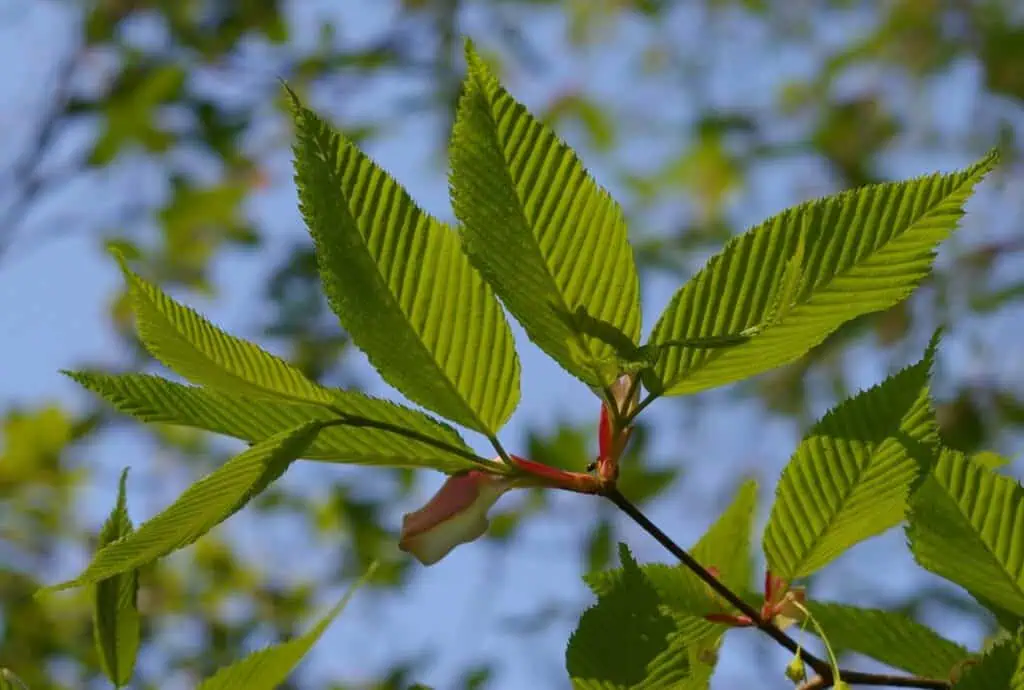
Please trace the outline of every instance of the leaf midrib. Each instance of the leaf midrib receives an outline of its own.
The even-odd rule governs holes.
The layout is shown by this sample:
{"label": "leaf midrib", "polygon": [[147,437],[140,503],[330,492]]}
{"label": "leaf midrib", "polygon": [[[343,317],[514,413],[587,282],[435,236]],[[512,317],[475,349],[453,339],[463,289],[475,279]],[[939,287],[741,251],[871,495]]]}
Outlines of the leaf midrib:
{"label": "leaf midrib", "polygon": [[[527,243],[545,269],[544,277],[550,292],[556,296],[560,309],[570,313],[575,306],[567,303],[555,280],[550,266],[540,249],[539,242],[523,210],[525,202],[521,195],[509,169],[511,164],[498,136],[498,123],[494,116],[492,99],[488,85],[479,73],[474,72],[473,76],[485,105],[484,114],[492,126],[490,129],[493,133],[490,138],[505,164],[501,173],[508,182],[517,202],[517,217],[534,241]],[[568,331],[580,348],[592,357],[597,357],[581,334],[557,322],[558,327]],[[603,381],[596,368],[579,362],[575,362],[580,366],[585,367],[597,382]],[[577,361],[571,356],[571,351],[563,347],[564,353],[571,363]],[[550,322],[557,321],[549,317]]]}
{"label": "leaf midrib", "polygon": [[841,496],[837,507],[829,517],[824,526],[815,536],[814,543],[807,548],[805,554],[791,571],[798,572],[810,561],[812,556],[821,548],[824,538],[832,528],[862,481],[863,477],[871,470],[879,450],[891,436],[872,444],[868,456],[868,460],[863,467],[858,468],[855,476]]}
{"label": "leaf midrib", "polygon": [[[366,239],[361,231],[348,196],[340,192],[343,186],[335,177],[340,177],[338,170],[332,165],[330,171],[332,185],[338,188],[346,213],[365,253],[373,267],[378,286],[382,286],[387,300],[397,312],[402,315],[405,326],[413,335],[419,349],[429,361],[433,362],[448,393],[453,395],[469,418],[477,424],[479,429],[490,435],[494,433],[492,425],[485,422],[469,403],[441,364],[429,349],[421,336],[412,325],[408,316],[388,284],[379,264],[370,251]],[[426,221],[425,231],[428,248],[433,238],[430,234],[436,227],[437,233],[452,232],[449,226],[434,218],[410,199],[410,204],[414,213],[419,213],[419,218]],[[324,144],[320,137],[315,137],[321,152],[330,155],[330,147],[325,149]],[[333,135],[337,137],[339,146],[352,146],[340,135]],[[457,248],[462,253],[460,243]],[[324,132],[326,128],[317,128]],[[332,160],[329,156],[324,160]],[[333,136],[328,132],[327,137]]]}
{"label": "leaf midrib", "polygon": [[961,517],[968,528],[967,532],[976,542],[982,546],[982,550],[991,558],[993,563],[997,565],[1000,576],[1010,584],[1012,590],[1016,592],[1022,605],[1024,605],[1024,586],[1016,580],[1008,570],[999,555],[995,553],[982,536],[980,530],[974,526],[968,515],[963,511],[958,500],[951,494],[946,486],[934,475],[930,478],[941,488],[943,498],[949,501],[954,506],[957,515]]}
{"label": "leaf midrib", "polygon": [[[961,183],[953,187],[925,212],[919,216],[901,232],[892,235],[883,243],[844,270],[833,274],[823,284],[810,290],[805,300],[795,302],[786,309],[784,318],[765,324],[755,324],[749,328],[760,328],[760,336],[769,330],[776,331],[792,322],[790,316],[796,308],[812,305],[816,297],[830,293],[829,288],[834,282],[847,276],[870,261],[889,247],[917,230],[919,225],[930,218],[951,197],[958,193],[964,188],[978,183],[974,176],[966,175]],[[696,372],[700,372],[722,357],[754,349],[758,336],[754,336],[746,347],[742,344],[735,348],[726,348],[714,351],[701,360],[699,364],[679,373],[672,382],[664,384],[665,389],[669,390],[689,378]]]}

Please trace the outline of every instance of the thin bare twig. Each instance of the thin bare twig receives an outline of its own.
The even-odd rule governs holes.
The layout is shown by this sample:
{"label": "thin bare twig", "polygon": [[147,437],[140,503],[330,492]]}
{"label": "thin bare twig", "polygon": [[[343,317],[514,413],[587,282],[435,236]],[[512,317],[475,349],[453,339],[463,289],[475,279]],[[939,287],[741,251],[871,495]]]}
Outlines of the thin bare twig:
{"label": "thin bare twig", "polygon": [[0,256],[11,246],[14,238],[14,230],[19,219],[36,200],[47,182],[41,175],[39,169],[54,141],[69,98],[74,72],[81,54],[79,48],[74,48],[61,62],[56,72],[54,90],[47,107],[41,116],[35,138],[12,165],[7,174],[7,183],[17,188],[14,198],[0,217]]}

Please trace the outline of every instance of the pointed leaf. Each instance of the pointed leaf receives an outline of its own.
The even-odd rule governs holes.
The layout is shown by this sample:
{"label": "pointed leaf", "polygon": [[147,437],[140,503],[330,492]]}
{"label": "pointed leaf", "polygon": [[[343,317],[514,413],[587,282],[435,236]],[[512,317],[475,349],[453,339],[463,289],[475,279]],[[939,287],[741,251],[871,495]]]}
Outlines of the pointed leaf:
{"label": "pointed leaf", "polygon": [[[738,591],[745,591],[750,583],[752,562],[751,537],[757,494],[757,483],[750,479],[741,485],[734,500],[695,545],[689,551],[704,568],[717,568],[721,580],[731,588]],[[667,606],[677,615],[677,624],[682,625],[685,616],[690,618],[685,627],[694,639],[710,634],[718,627],[705,620],[704,615],[721,610],[721,606],[708,586],[684,566],[659,563],[649,563],[642,566],[643,573]],[[605,595],[623,575],[620,569],[585,574],[584,579],[597,596]]]}
{"label": "pointed leaf", "polygon": [[[430,468],[449,473],[478,468],[482,458],[477,458],[455,430],[420,412],[355,392],[331,389],[333,411],[325,405],[295,404],[285,401],[251,398],[183,385],[153,376],[137,374],[109,375],[85,372],[65,372],[74,380],[112,403],[121,411],[148,422],[160,422],[199,428],[253,442],[262,440],[310,420],[335,421],[341,412],[352,419],[352,425],[331,426],[322,430],[302,456],[307,459],[414,468]],[[417,435],[416,439],[400,435],[389,428],[406,430]]]}
{"label": "pointed leaf", "polygon": [[[935,678],[947,678],[956,666],[970,656],[967,649],[944,638],[934,631],[902,614],[878,609],[862,608],[842,604],[808,601],[806,606],[828,636],[830,644],[838,650],[854,651],[875,659],[892,667],[917,675]],[[815,632],[814,626],[807,626],[808,631]]]}
{"label": "pointed leaf", "polygon": [[911,550],[920,566],[962,586],[986,605],[1000,609],[1018,617],[1024,617],[1024,487],[1015,479],[1001,475],[955,451],[944,449],[933,470],[912,497],[907,534]]}
{"label": "pointed leaf", "polygon": [[130,271],[119,258],[128,285],[139,337],[149,352],[173,371],[195,383],[249,396],[283,398],[312,403],[330,402],[331,396],[327,390],[308,379],[297,369],[252,343],[232,336],[216,326],[192,309],[178,303],[155,286]]}
{"label": "pointed leaf", "polygon": [[939,439],[928,393],[928,378],[937,342],[934,338],[922,361],[843,402],[823,417],[802,441],[782,475],[764,537],[764,549],[771,572],[788,580],[812,574],[855,544],[890,529],[904,519],[910,487],[929,466]]}
{"label": "pointed leaf", "polygon": [[[103,671],[116,687],[126,686],[132,676],[139,644],[140,620],[137,604],[138,570],[131,570],[100,581],[96,585],[94,595],[94,638]],[[100,532],[98,546],[102,548],[115,541],[130,534],[133,528],[126,507],[126,484],[128,468],[121,474],[117,503]]]}
{"label": "pointed leaf", "polygon": [[419,209],[403,188],[355,146],[296,100],[294,104],[298,138],[295,150],[295,167],[302,212],[316,245],[318,265],[329,302],[357,346],[364,351],[385,380],[414,401],[454,421],[486,434],[495,434],[515,408],[519,398],[519,363],[510,329],[497,299],[463,252],[459,234]]}
{"label": "pointed leaf", "polygon": [[229,666],[222,669],[199,685],[197,690],[274,690],[284,683],[296,667],[346,606],[356,591],[372,574],[376,568],[375,562],[362,577],[350,587],[341,600],[307,633],[290,641],[260,650]]}
{"label": "pointed leaf", "polygon": [[695,650],[687,647],[700,639],[680,633],[675,619],[668,611],[658,592],[645,575],[624,545],[620,545],[621,568],[613,583],[600,595],[597,604],[584,612],[569,642],[566,653],[566,664],[574,687],[583,690],[615,690],[629,688],[661,689],[694,687],[695,677],[710,676],[710,672],[696,657]]}
{"label": "pointed leaf", "polygon": [[663,351],[656,368],[660,392],[669,395],[687,394],[750,377],[799,358],[844,323],[860,315],[886,309],[906,298],[929,272],[937,245],[954,230],[974,186],[994,167],[998,156],[993,152],[963,171],[856,189],[789,209],[733,240],[675,295],[653,330],[650,342],[654,345],[672,340],[745,332],[752,328],[756,334],[746,343],[726,349],[671,348]]}
{"label": "pointed leaf", "polygon": [[47,589],[58,590],[95,583],[117,574],[129,572],[192,543],[242,508],[283,474],[291,463],[304,452],[324,423],[310,420],[304,424],[261,441],[191,486],[169,507],[143,524],[135,531],[101,549],[90,564],[77,578]]}
{"label": "pointed leaf", "polygon": [[454,212],[462,223],[466,252],[511,312],[523,326],[529,338],[567,370],[591,386],[606,385],[615,380],[593,364],[615,354],[611,345],[577,332],[558,315],[583,307],[588,314],[615,327],[636,343],[640,332],[639,282],[622,212],[618,205],[588,174],[572,150],[504,90],[485,64],[467,44],[468,72],[458,110],[452,139],[450,183]]}

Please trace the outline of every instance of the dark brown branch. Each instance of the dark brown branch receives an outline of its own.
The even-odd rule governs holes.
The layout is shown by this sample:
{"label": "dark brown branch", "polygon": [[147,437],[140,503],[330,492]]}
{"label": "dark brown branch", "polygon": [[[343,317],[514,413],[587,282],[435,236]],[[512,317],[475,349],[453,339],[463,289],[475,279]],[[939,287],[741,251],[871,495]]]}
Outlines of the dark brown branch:
{"label": "dark brown branch", "polygon": [[[804,649],[791,637],[772,622],[763,618],[760,612],[709,571],[674,541],[614,487],[604,495],[682,563],[717,593],[753,622],[755,626],[789,651],[799,655],[817,676],[800,686],[798,690],[823,690],[834,686],[835,676],[829,663]],[[852,685],[921,688],[933,690],[950,690],[951,684],[946,681],[921,677],[870,673],[841,669],[838,675],[845,682]]]}

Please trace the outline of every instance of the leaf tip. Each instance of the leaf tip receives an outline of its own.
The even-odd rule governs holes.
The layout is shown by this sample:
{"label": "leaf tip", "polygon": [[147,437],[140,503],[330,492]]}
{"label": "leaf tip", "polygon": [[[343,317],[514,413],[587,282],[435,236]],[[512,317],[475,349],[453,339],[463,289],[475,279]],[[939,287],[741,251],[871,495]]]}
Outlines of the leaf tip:
{"label": "leaf tip", "polygon": [[304,107],[297,93],[284,79],[279,77],[278,80],[287,98],[293,114],[296,117],[303,111]]}
{"label": "leaf tip", "polygon": [[618,548],[620,563],[625,570],[634,569],[639,569],[639,564],[635,559],[627,545],[623,542],[619,542]]}
{"label": "leaf tip", "polygon": [[77,579],[62,582],[37,589],[33,595],[33,598],[40,601],[50,595],[78,587],[82,584]]}

